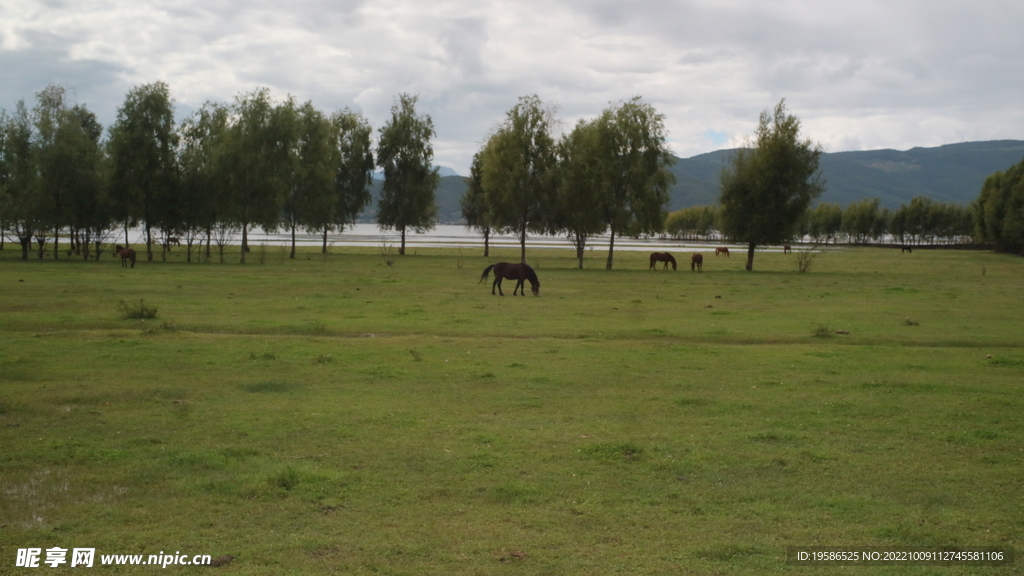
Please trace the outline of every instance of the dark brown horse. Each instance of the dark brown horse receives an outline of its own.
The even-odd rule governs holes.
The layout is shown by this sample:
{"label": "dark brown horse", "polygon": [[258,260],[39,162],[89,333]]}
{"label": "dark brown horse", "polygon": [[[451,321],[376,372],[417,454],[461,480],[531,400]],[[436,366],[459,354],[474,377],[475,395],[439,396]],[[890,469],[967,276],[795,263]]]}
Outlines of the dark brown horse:
{"label": "dark brown horse", "polygon": [[674,257],[669,253],[654,252],[650,256],[650,264],[649,269],[655,269],[658,262],[664,262],[664,268],[666,271],[670,262],[674,271],[677,269],[677,263]]}
{"label": "dark brown horse", "polygon": [[115,250],[115,254],[121,258],[122,263],[122,267],[128,267],[128,262],[130,259],[131,267],[133,269],[136,261],[136,250],[129,248],[125,248],[119,245],[116,245]]}
{"label": "dark brown horse", "polygon": [[724,254],[726,257],[730,257],[730,253],[728,248],[726,247],[718,247],[715,249],[715,253],[716,257],[720,255],[720,254]]}
{"label": "dark brown horse", "polygon": [[909,245],[902,245],[901,248],[901,253],[912,253],[912,247]]}
{"label": "dark brown horse", "polygon": [[695,270],[702,273],[702,265],[703,259],[702,254],[698,253],[694,253],[691,258],[691,271]]}
{"label": "dark brown horse", "polygon": [[789,245],[785,245],[783,246],[784,254],[787,254],[791,252],[792,250],[791,246]]}
{"label": "dark brown horse", "polygon": [[489,266],[484,270],[479,282],[480,283],[487,278],[493,268],[495,275],[495,279],[492,284],[492,296],[496,286],[500,295],[504,295],[501,289],[502,279],[517,280],[513,295],[519,290],[525,297],[525,291],[524,280],[530,280],[532,292],[535,296],[539,296],[540,282],[534,270],[528,265],[524,263],[514,263],[500,262]]}

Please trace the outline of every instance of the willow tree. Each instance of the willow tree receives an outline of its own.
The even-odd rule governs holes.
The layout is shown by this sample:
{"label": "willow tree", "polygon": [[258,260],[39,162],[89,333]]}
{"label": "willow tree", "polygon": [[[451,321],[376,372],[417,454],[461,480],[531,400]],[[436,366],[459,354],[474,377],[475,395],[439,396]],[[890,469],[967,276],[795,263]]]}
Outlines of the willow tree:
{"label": "willow tree", "polygon": [[208,258],[213,229],[227,212],[225,192],[225,177],[219,169],[218,156],[223,150],[223,143],[229,120],[229,108],[221,103],[208,102],[179,125],[181,184],[179,191],[179,202],[182,232],[185,240],[187,261],[191,262],[194,245],[198,244],[201,251],[202,236],[206,236]]}
{"label": "willow tree", "polygon": [[433,166],[433,151],[431,140],[436,135],[430,115],[418,115],[415,108],[418,97],[402,93],[393,107],[391,119],[380,129],[377,151],[377,165],[382,169],[384,178],[377,214],[378,224],[384,229],[399,230],[401,237],[400,254],[405,254],[406,232],[410,228],[419,233],[426,232],[435,226],[437,219],[437,207],[435,201],[435,190],[440,180],[438,169]]}
{"label": "willow tree", "polygon": [[545,233],[553,230],[552,211],[555,203],[556,167],[556,143],[551,133],[554,122],[553,113],[542,104],[537,95],[520,97],[518,103],[508,112],[505,120],[488,140],[481,151],[482,188],[486,196],[492,224],[516,232],[521,246],[521,263],[526,261],[525,241],[528,233]]}
{"label": "willow tree", "polygon": [[604,212],[604,220],[610,235],[606,269],[612,269],[614,241],[617,234],[639,235],[660,232],[663,228],[669,196],[668,190],[675,178],[668,169],[674,160],[667,146],[667,132],[664,126],[665,117],[638,96],[605,110],[596,121],[601,191],[601,205]]}
{"label": "willow tree", "polygon": [[788,114],[782,99],[771,114],[766,110],[760,114],[759,124],[752,147],[738,149],[721,173],[720,180],[721,225],[724,233],[733,240],[746,243],[748,247],[746,270],[752,271],[755,250],[758,245],[783,243],[792,239],[796,228],[812,201],[824,191],[824,184],[819,171],[819,164],[822,148],[808,139],[800,139],[800,122],[795,116]]}
{"label": "willow tree", "polygon": [[229,199],[230,217],[242,230],[242,241],[240,262],[244,264],[248,245],[248,230],[256,224],[267,230],[275,229],[279,221],[285,196],[292,182],[294,163],[293,150],[297,132],[296,107],[291,99],[275,106],[271,100],[269,89],[262,88],[238,97],[231,111],[235,121],[227,128],[222,144],[222,151],[218,156],[221,170],[225,174],[226,195]]}
{"label": "willow tree", "polygon": [[332,141],[337,151],[334,181],[334,197],[335,206],[331,212],[332,220],[322,223],[323,241],[322,252],[327,253],[327,233],[329,229],[343,230],[355,222],[357,217],[372,199],[370,191],[374,162],[371,146],[371,136],[372,130],[368,122],[361,115],[346,108],[333,114],[330,119],[333,129]]}
{"label": "willow tree", "polygon": [[482,178],[482,163],[481,152],[474,154],[470,170],[470,176],[463,178],[467,188],[460,200],[461,213],[466,222],[466,227],[477,230],[483,236],[484,244],[484,257],[489,257],[489,238],[496,231],[492,221],[486,195],[483,189]]}
{"label": "willow tree", "polygon": [[127,94],[124,104],[118,109],[116,119],[110,130],[108,148],[112,168],[111,181],[113,198],[119,208],[119,218],[124,221],[127,245],[127,230],[130,222],[143,221],[146,234],[147,260],[152,261],[152,229],[163,216],[167,200],[173,197],[178,175],[176,162],[177,134],[175,128],[173,104],[168,85],[162,81],[135,87]]}
{"label": "willow tree", "polygon": [[592,121],[580,121],[573,130],[560,141],[558,147],[559,175],[556,199],[556,227],[565,232],[576,251],[578,266],[582,270],[586,246],[590,238],[607,230],[606,213],[600,197],[601,183],[599,179],[601,172],[600,137],[597,123]]}

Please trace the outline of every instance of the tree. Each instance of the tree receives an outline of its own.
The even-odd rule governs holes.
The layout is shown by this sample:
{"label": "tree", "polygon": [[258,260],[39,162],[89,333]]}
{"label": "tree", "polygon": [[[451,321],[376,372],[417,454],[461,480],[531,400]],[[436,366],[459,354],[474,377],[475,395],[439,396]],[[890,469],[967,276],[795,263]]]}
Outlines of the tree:
{"label": "tree", "polygon": [[1024,160],[1003,171],[994,173],[985,180],[979,195],[972,205],[974,215],[976,235],[984,241],[994,243],[996,251],[1024,254]]}
{"label": "tree", "polygon": [[720,178],[721,194],[721,222],[724,233],[731,238],[748,244],[747,271],[752,270],[755,249],[760,244],[785,242],[791,239],[795,228],[812,200],[822,193],[824,185],[819,172],[819,164],[822,148],[808,139],[800,140],[799,135],[800,122],[796,117],[788,114],[782,99],[772,112],[762,111],[753,147],[739,149],[734,154],[729,165],[723,168]]}
{"label": "tree", "polygon": [[528,232],[543,233],[552,231],[552,209],[555,197],[556,145],[551,133],[554,121],[552,112],[544,106],[537,95],[520,97],[518,102],[507,114],[505,119],[481,150],[481,184],[486,196],[491,223],[496,227],[515,231],[521,244],[521,262],[525,263],[526,256],[525,242]]}
{"label": "tree", "polygon": [[605,110],[596,122],[600,173],[601,199],[605,222],[610,234],[609,249],[606,268],[612,269],[615,234],[639,235],[660,232],[663,228],[669,196],[668,189],[675,178],[668,169],[674,160],[666,144],[667,132],[664,126],[665,117],[638,96],[629,101]]}
{"label": "tree", "polygon": [[266,230],[275,229],[280,219],[284,198],[290,186],[293,164],[292,149],[296,131],[294,103],[291,99],[277,106],[271,102],[269,89],[261,88],[250,93],[238,96],[231,110],[234,121],[226,131],[222,151],[219,155],[220,169],[224,172],[230,217],[242,231],[241,263],[245,263],[248,246],[248,232],[251,226],[259,225]]}
{"label": "tree", "polygon": [[179,196],[179,204],[181,215],[181,226],[186,245],[186,260],[191,263],[194,244],[198,243],[201,249],[202,235],[207,237],[207,257],[213,229],[219,220],[226,214],[225,179],[221,171],[218,156],[223,150],[229,112],[227,106],[218,103],[206,102],[203,107],[181,123],[179,128],[181,181]]}
{"label": "tree", "polygon": [[872,237],[872,233],[879,217],[879,199],[865,199],[860,201],[851,203],[842,213],[841,224],[841,230],[847,234],[851,242],[858,243],[866,243],[868,238]]}
{"label": "tree", "polygon": [[484,191],[482,181],[482,159],[481,152],[477,152],[474,156],[471,164],[469,177],[463,178],[467,188],[460,200],[461,212],[468,228],[475,229],[482,234],[484,241],[484,250],[483,257],[489,257],[489,237],[495,230],[492,224],[486,193]]}
{"label": "tree", "polygon": [[342,232],[346,226],[353,224],[358,216],[372,199],[370,191],[374,162],[371,146],[371,127],[361,115],[346,109],[333,113],[331,120],[333,131],[333,142],[337,152],[334,181],[334,195],[335,205],[331,213],[333,219],[317,224],[322,226],[323,236],[322,253],[327,254],[327,234],[330,229],[337,229]]}
{"label": "tree", "polygon": [[335,207],[335,179],[338,160],[338,151],[334,139],[334,128],[329,119],[309,102],[297,109],[297,131],[293,150],[291,171],[292,181],[286,194],[283,208],[284,216],[291,233],[290,259],[295,259],[296,243],[296,230],[300,225],[309,230],[319,230],[324,224],[332,221]]}
{"label": "tree", "polygon": [[565,231],[575,248],[579,269],[583,268],[584,252],[589,238],[602,233],[608,228],[600,196],[601,184],[599,177],[601,173],[600,138],[599,127],[596,122],[579,121],[573,131],[562,139],[558,146],[559,174],[556,202],[556,227]]}
{"label": "tree", "polygon": [[834,243],[841,228],[843,211],[840,205],[822,202],[814,209],[808,209],[806,213],[806,232],[815,243],[827,243],[830,239]]}
{"label": "tree", "polygon": [[377,152],[377,165],[383,170],[384,180],[377,212],[377,220],[382,229],[397,229],[401,235],[399,254],[405,255],[406,232],[409,227],[419,233],[430,230],[435,226],[437,218],[437,207],[435,201],[435,191],[440,179],[438,169],[433,166],[433,153],[431,139],[436,136],[430,115],[417,115],[415,108],[418,97],[402,93],[393,107],[391,119],[380,130]]}
{"label": "tree", "polygon": [[21,245],[23,260],[27,260],[32,238],[42,226],[40,215],[41,209],[41,200],[39,192],[39,174],[34,158],[32,141],[33,135],[33,125],[24,101],[19,101],[12,116],[3,115],[2,129],[3,133],[0,168],[0,182],[3,192],[3,208],[4,224],[10,228]]}
{"label": "tree", "polygon": [[170,96],[168,85],[162,81],[135,87],[127,94],[125,102],[118,110],[115,122],[111,128],[108,144],[112,168],[112,196],[118,207],[118,217],[124,221],[127,245],[127,230],[130,222],[143,221],[146,233],[147,260],[152,262],[152,228],[158,225],[174,196],[178,176],[176,160],[177,136],[174,123],[173,101]]}

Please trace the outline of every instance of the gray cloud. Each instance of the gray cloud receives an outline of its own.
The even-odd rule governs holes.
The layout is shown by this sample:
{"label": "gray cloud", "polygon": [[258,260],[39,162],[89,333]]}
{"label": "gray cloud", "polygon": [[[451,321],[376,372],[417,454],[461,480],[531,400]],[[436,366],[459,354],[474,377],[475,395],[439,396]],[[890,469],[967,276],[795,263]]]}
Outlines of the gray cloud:
{"label": "gray cloud", "polygon": [[266,85],[279,98],[289,94],[328,110],[348,107],[362,112],[376,128],[384,123],[397,93],[419,93],[421,111],[433,116],[438,133],[436,160],[465,173],[474,150],[522,94],[534,93],[557,107],[565,128],[615,102],[639,94],[665,114],[676,153],[688,156],[735,143],[754,129],[759,112],[786,97],[790,110],[803,120],[805,133],[831,150],[928,146],[965,140],[1023,137],[1024,37],[1017,29],[1024,16],[1024,4],[1008,0],[971,4],[945,0],[866,0],[856,3],[786,0],[768,3],[749,0],[637,0],[627,3],[608,0],[491,0],[418,3],[407,0],[321,0],[232,2],[225,0],[165,0],[128,3],[12,2],[0,7],[0,107],[11,108],[52,82],[67,86],[107,124],[131,86],[162,79],[170,85],[183,116],[207,100],[230,101],[238,94]]}

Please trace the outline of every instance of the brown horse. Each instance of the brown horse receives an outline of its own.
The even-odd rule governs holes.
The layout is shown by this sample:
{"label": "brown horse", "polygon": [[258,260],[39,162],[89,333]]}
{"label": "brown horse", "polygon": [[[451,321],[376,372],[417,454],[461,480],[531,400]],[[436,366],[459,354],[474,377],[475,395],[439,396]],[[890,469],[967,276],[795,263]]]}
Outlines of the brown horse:
{"label": "brown horse", "polygon": [[532,292],[535,296],[539,296],[540,282],[534,270],[528,265],[524,263],[514,263],[500,262],[485,268],[478,284],[487,278],[493,268],[495,275],[495,279],[492,285],[492,296],[496,286],[500,295],[504,295],[501,289],[502,279],[517,280],[513,295],[516,295],[516,291],[520,291],[525,297],[525,291],[524,280],[530,280]]}
{"label": "brown horse", "polygon": [[789,245],[785,245],[783,246],[784,254],[787,254],[791,252],[792,250],[791,246]]}
{"label": "brown horse", "polygon": [[128,262],[130,259],[131,265],[133,269],[136,261],[136,250],[129,248],[125,248],[120,245],[116,245],[115,250],[115,254],[121,258],[122,263],[122,267],[128,267]]}
{"label": "brown horse", "polygon": [[664,268],[666,271],[670,262],[674,271],[677,269],[677,263],[674,257],[669,253],[654,252],[650,256],[650,264],[649,269],[655,269],[658,262],[664,262]]}
{"label": "brown horse", "polygon": [[901,248],[901,253],[912,253],[912,247],[909,245],[902,245]]}
{"label": "brown horse", "polygon": [[730,257],[730,253],[728,248],[726,247],[717,247],[715,250],[715,254],[717,258],[720,254],[724,254],[726,257]]}
{"label": "brown horse", "polygon": [[691,258],[691,271],[695,270],[702,273],[702,265],[703,259],[702,254],[698,253],[694,253]]}

